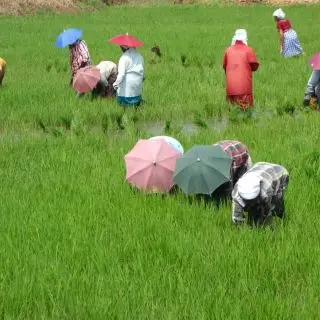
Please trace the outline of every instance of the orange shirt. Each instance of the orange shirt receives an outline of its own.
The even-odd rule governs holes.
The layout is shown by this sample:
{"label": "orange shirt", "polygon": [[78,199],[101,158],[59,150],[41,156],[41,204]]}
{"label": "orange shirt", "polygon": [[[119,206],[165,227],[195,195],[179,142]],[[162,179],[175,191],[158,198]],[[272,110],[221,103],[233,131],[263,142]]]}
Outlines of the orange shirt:
{"label": "orange shirt", "polygon": [[228,48],[224,54],[223,67],[226,73],[226,87],[227,95],[237,95],[252,94],[252,72],[257,70],[259,66],[259,63],[256,57],[254,50],[241,42],[237,41],[236,43]]}

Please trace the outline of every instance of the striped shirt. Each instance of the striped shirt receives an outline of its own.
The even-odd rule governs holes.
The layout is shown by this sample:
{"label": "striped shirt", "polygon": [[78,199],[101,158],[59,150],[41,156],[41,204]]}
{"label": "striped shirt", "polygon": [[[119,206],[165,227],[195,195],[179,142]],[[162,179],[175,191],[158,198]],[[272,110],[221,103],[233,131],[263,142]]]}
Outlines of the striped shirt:
{"label": "striped shirt", "polygon": [[[260,193],[257,199],[257,206],[268,216],[274,208],[272,201],[274,197],[282,195],[288,183],[289,175],[287,171],[283,166],[275,164],[263,162],[259,162],[252,166],[252,168],[246,173],[253,172],[260,176],[261,186]],[[243,222],[245,219],[244,212],[246,208],[245,202],[241,197],[238,191],[238,182],[234,188],[232,192],[232,219],[234,223]]]}
{"label": "striped shirt", "polygon": [[78,40],[70,49],[70,62],[72,74],[72,77],[74,77],[78,70],[83,67],[91,65],[91,60],[88,48],[85,41],[83,40]]}

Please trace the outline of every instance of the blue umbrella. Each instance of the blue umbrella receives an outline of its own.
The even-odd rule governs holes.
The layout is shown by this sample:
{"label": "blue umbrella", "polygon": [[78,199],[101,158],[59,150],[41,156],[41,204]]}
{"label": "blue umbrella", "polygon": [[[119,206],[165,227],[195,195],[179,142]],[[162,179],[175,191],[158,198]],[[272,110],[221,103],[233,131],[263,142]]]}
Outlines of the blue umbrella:
{"label": "blue umbrella", "polygon": [[55,46],[58,48],[63,48],[74,43],[82,37],[82,30],[78,29],[68,29],[58,35]]}

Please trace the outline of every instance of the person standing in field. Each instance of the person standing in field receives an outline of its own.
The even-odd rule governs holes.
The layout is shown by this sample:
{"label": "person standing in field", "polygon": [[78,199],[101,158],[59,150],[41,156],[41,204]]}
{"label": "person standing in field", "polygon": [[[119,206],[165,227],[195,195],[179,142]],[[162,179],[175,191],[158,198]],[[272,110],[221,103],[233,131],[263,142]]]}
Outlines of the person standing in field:
{"label": "person standing in field", "polygon": [[280,36],[280,54],[286,57],[292,57],[301,55],[303,52],[298,36],[296,32],[292,27],[291,22],[286,18],[284,11],[280,8],[273,12],[273,16],[276,22],[276,26],[279,32]]}
{"label": "person standing in field", "polygon": [[234,187],[232,194],[232,219],[235,224],[240,224],[246,221],[244,212],[248,212],[248,221],[251,226],[253,224],[258,225],[271,223],[272,216],[276,215],[283,220],[285,212],[284,194],[289,181],[289,175],[286,169],[281,165],[263,162],[257,163],[240,178]]}
{"label": "person standing in field", "polygon": [[144,76],[144,60],[141,54],[137,52],[135,48],[121,45],[123,46],[120,46],[123,53],[119,60],[118,67],[118,73],[117,78],[113,85],[114,89],[117,91],[118,101],[121,105],[139,106],[142,100],[142,87]]}
{"label": "person standing in field", "polygon": [[241,176],[247,172],[252,166],[252,161],[247,146],[239,141],[231,140],[224,140],[216,142],[213,146],[219,145],[223,151],[233,159],[231,172],[232,174],[232,185],[235,185]]}
{"label": "person standing in field", "polygon": [[320,103],[320,70],[313,70],[307,84],[303,103],[304,106],[314,105],[318,104],[319,107]]}
{"label": "person standing in field", "polygon": [[117,77],[117,66],[114,62],[110,61],[101,61],[100,63],[96,65],[100,72],[100,80],[96,87],[93,91],[93,95],[99,95],[105,97],[114,97],[116,96],[116,92],[114,88],[113,89],[113,85]]}
{"label": "person standing in field", "polygon": [[252,72],[258,71],[259,63],[253,49],[247,45],[248,40],[246,30],[242,29],[237,29],[233,38],[231,46],[228,47],[224,55],[223,63],[223,67],[225,71],[226,79],[226,89],[227,101],[233,104],[238,104],[242,110],[253,107],[252,80]]}
{"label": "person standing in field", "polygon": [[74,43],[70,45],[69,46],[70,61],[71,73],[71,78],[70,85],[72,85],[75,74],[77,73],[79,69],[86,67],[91,65],[91,60],[89,52],[87,45],[85,41],[79,39]]}
{"label": "person standing in field", "polygon": [[2,83],[5,75],[6,67],[6,61],[2,58],[0,56],[0,86],[2,86]]}

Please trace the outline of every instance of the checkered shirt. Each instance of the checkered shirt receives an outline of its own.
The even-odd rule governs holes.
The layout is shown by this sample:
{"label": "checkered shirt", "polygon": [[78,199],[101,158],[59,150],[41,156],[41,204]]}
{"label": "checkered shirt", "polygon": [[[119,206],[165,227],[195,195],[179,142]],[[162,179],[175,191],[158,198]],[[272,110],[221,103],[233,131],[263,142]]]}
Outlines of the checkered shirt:
{"label": "checkered shirt", "polygon": [[[259,162],[252,166],[252,167],[247,173],[251,172],[255,172],[260,178],[260,182],[261,188],[260,193],[257,199],[257,203],[259,203],[259,207],[263,210],[265,215],[269,215],[274,207],[272,203],[273,197],[278,196],[282,196],[285,189],[288,183],[289,175],[287,171],[284,167],[280,165],[263,162]],[[238,191],[238,182],[234,188],[232,192],[232,219],[234,223],[243,222],[245,219],[244,214],[245,204]]]}
{"label": "checkered shirt", "polygon": [[72,73],[72,77],[74,77],[78,70],[82,67],[86,66],[91,65],[91,60],[88,48],[85,41],[83,40],[79,40],[70,50],[70,62]]}
{"label": "checkered shirt", "polygon": [[247,166],[249,155],[247,147],[245,145],[238,141],[230,140],[223,140],[213,145],[219,145],[225,153],[226,152],[231,158],[232,156],[233,160],[232,167],[234,171],[239,168],[245,166]]}
{"label": "checkered shirt", "polygon": [[296,32],[292,29],[287,30],[289,31],[284,32],[283,47],[283,49],[282,54],[287,57],[295,56],[299,55],[303,53],[303,50],[300,44],[300,42]]}

